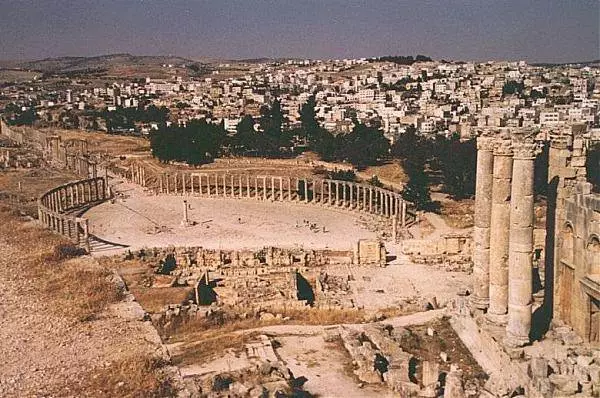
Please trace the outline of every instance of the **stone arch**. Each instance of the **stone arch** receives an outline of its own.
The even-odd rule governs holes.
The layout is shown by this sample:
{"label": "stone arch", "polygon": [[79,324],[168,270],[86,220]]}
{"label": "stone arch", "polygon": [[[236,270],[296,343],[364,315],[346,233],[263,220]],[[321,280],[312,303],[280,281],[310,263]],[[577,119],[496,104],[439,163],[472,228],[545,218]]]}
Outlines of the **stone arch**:
{"label": "stone arch", "polygon": [[600,274],[600,239],[597,235],[593,234],[588,240],[587,247],[586,246],[587,251],[588,263],[588,270],[590,274]]}

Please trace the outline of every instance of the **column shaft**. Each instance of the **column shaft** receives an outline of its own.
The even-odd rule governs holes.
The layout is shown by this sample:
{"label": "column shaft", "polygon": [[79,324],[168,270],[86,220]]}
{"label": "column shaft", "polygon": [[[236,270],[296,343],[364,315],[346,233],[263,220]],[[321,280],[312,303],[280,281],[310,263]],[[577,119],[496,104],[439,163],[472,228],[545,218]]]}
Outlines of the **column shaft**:
{"label": "column shaft", "polygon": [[473,305],[479,309],[486,309],[489,305],[489,293],[490,237],[490,225],[492,204],[493,166],[494,157],[492,151],[492,142],[491,138],[485,137],[478,137],[477,142],[478,149],[477,156],[475,207],[474,226],[474,247],[473,258],[474,266],[473,270],[474,282],[474,291],[472,299]]}
{"label": "column shaft", "polygon": [[513,165],[513,173],[510,216],[509,271],[509,293],[507,335],[507,344],[514,346],[520,346],[528,343],[532,318],[532,286],[534,207],[534,142],[530,141],[515,141],[515,157]]}
{"label": "column shaft", "polygon": [[490,302],[487,314],[490,320],[500,324],[505,324],[508,308],[508,267],[511,187],[513,160],[509,140],[503,140],[496,145],[494,152],[492,199],[492,208],[490,222],[490,241],[494,243],[490,248]]}

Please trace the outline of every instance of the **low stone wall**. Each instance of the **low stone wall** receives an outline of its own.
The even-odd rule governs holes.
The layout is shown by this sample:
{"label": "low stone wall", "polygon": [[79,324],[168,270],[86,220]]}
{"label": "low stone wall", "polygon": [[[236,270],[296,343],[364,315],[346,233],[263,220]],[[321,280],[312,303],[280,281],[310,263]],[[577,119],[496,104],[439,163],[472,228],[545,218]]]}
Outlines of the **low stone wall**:
{"label": "low stone wall", "polygon": [[[402,241],[402,250],[403,254],[409,255],[415,263],[438,264],[449,263],[449,270],[453,270],[452,265],[463,265],[471,263],[473,248],[472,238],[470,234],[446,234],[435,240],[419,240],[415,239]],[[464,270],[462,266],[455,270]]]}
{"label": "low stone wall", "polygon": [[257,272],[262,267],[317,267],[332,264],[381,265],[382,261],[385,262],[385,257],[381,255],[386,251],[382,243],[377,241],[361,240],[349,250],[338,250],[322,249],[318,250],[288,249],[269,247],[259,250],[218,250],[199,247],[185,247],[147,248],[132,252],[128,251],[125,257],[130,259],[137,258],[144,261],[154,261],[158,263],[164,263],[172,260],[174,266],[190,267],[190,266],[219,268],[228,267],[233,269],[251,267]]}
{"label": "low stone wall", "polygon": [[73,242],[83,247],[89,251],[89,229],[88,220],[78,216],[84,209],[110,198],[111,194],[104,178],[97,177],[72,182],[58,186],[48,191],[41,196],[38,201],[38,218],[40,223],[45,227],[68,238]]}

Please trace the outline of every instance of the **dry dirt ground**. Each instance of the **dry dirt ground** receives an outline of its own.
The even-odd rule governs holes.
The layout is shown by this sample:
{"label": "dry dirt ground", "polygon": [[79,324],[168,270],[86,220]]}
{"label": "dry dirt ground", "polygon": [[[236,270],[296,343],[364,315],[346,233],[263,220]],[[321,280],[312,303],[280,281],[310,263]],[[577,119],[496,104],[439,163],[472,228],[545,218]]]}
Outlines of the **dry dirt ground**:
{"label": "dry dirt ground", "polygon": [[71,173],[48,168],[33,168],[31,169],[11,169],[0,172],[0,198],[8,202],[12,206],[32,216],[37,214],[37,197],[42,193],[61,184],[78,179],[78,177]]}
{"label": "dry dirt ground", "polygon": [[[358,240],[375,238],[376,234],[360,226],[358,214],[322,208],[311,205],[258,201],[254,199],[215,199],[175,196],[156,196],[147,194],[133,184],[119,184],[116,189],[124,193],[125,198],[102,204],[89,210],[85,215],[90,221],[91,233],[107,241],[131,246],[131,248],[193,245],[214,249],[238,249],[261,248],[265,246],[348,249]],[[183,218],[183,200],[187,200],[189,205],[189,220],[197,224],[188,227],[180,225]],[[304,224],[305,220],[318,226],[317,232]]]}
{"label": "dry dirt ground", "polygon": [[89,256],[67,259],[74,251],[66,245],[61,252],[55,248],[66,243],[60,238],[19,217],[2,205],[0,211],[0,324],[0,397],[28,397],[41,396],[68,397],[111,397],[169,395],[169,385],[160,374],[163,370],[160,358],[164,353],[156,332],[149,323],[141,321],[140,310],[135,303],[123,301],[123,297],[109,272],[99,267],[96,261]]}

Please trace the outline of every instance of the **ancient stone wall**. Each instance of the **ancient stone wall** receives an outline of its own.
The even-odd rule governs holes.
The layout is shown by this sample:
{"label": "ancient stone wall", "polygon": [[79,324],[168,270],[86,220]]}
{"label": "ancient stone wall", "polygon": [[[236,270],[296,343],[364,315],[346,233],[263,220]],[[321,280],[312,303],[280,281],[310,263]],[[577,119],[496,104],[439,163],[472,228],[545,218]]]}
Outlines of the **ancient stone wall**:
{"label": "ancient stone wall", "polygon": [[17,144],[21,145],[25,142],[24,141],[23,133],[14,128],[7,125],[4,120],[0,118],[0,134],[6,136]]}
{"label": "ancient stone wall", "polygon": [[600,342],[600,194],[591,193],[591,184],[586,182],[579,182],[575,187],[575,193],[564,200],[564,223],[560,225],[559,238],[557,283],[555,287],[555,295],[558,299],[559,304],[556,310],[556,316],[573,327],[576,332],[586,340]]}
{"label": "ancient stone wall", "polygon": [[[151,248],[141,249],[137,251],[128,251],[126,258],[136,258],[145,261],[165,262],[167,258],[172,258],[175,264],[184,267],[194,266],[220,268],[225,267],[242,270],[246,268],[253,268],[255,273],[260,271],[260,267],[299,267],[303,268],[320,267],[330,264],[381,265],[381,254],[386,250],[381,242],[375,241],[361,240],[363,249],[360,258],[356,257],[356,249],[340,250],[320,249],[316,250],[302,249],[287,249],[271,247],[266,247],[260,250],[222,250],[208,249],[201,247],[181,247]],[[377,249],[370,252],[364,249],[366,245]]]}
{"label": "ancient stone wall", "polygon": [[423,240],[413,239],[402,241],[402,250],[403,254],[409,255],[414,262],[431,264],[450,263],[460,264],[471,263],[473,252],[473,242],[470,234],[457,234],[454,233],[442,235],[438,240]]}

